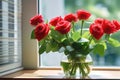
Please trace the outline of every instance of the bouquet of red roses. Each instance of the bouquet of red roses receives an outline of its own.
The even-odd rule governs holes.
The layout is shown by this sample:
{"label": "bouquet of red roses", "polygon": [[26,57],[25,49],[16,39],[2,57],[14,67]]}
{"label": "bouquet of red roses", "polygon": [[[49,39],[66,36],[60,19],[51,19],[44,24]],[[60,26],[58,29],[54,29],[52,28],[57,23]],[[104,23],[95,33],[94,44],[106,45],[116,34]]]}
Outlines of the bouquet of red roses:
{"label": "bouquet of red roses", "polygon": [[[31,18],[30,20],[30,24],[34,26],[34,28],[31,34],[31,38],[33,39],[37,39],[39,43],[39,52],[41,55],[44,51],[45,52],[47,53],[51,51],[53,52],[57,51],[62,52],[67,56],[69,61],[73,62],[84,61],[85,59],[80,58],[81,54],[83,56],[87,56],[90,52],[94,53],[98,53],[100,55],[104,55],[104,53],[107,48],[106,44],[108,43],[116,47],[120,46],[120,42],[112,38],[111,35],[112,35],[120,30],[120,22],[116,21],[118,20],[113,20],[111,21],[106,19],[100,18],[95,19],[89,26],[89,30],[84,29],[84,25],[90,17],[91,15],[91,13],[85,10],[79,10],[75,12],[77,13],[70,13],[64,16],[65,17],[58,16],[54,18],[53,18],[49,21],[45,22],[43,19],[42,15],[37,15]],[[76,71],[75,71],[77,67],[81,68],[80,69],[84,68],[82,66],[77,66],[73,68],[74,67],[69,67],[69,72],[74,75]],[[79,71],[81,72],[83,76],[87,75],[84,70]],[[87,70],[89,70],[87,66]],[[74,64],[71,65],[75,66]],[[74,73],[73,71],[74,69]],[[67,69],[66,70],[67,72]]]}
{"label": "bouquet of red roses", "polygon": [[[64,16],[66,17],[63,18],[60,16],[54,18],[50,20],[50,22],[45,23],[43,19],[42,15],[37,15],[30,19],[30,21],[31,25],[35,26],[35,28],[32,32],[31,37],[32,39],[36,39],[38,40],[40,45],[39,50],[40,48],[39,53],[42,54],[45,50],[46,52],[53,51],[60,51],[58,50],[62,47],[67,48],[65,47],[69,46],[73,49],[71,50],[77,49],[74,46],[74,44],[79,43],[80,45],[80,41],[84,39],[88,40],[89,43],[85,45],[89,46],[91,44],[95,46],[93,47],[97,46],[99,47],[101,45],[105,50],[106,48],[106,44],[107,42],[115,46],[120,46],[119,42],[116,40],[112,38],[110,38],[110,34],[111,35],[116,32],[120,30],[120,23],[116,20],[111,21],[106,19],[100,18],[95,19],[95,21],[89,25],[89,31],[90,32],[86,31],[88,33],[83,33],[83,26],[84,22],[92,15],[87,11],[83,10],[78,10],[75,14],[71,13]],[[105,51],[103,49],[103,51],[99,50],[98,50],[97,54],[98,53],[100,54]],[[93,48],[91,49],[97,51]],[[81,54],[86,55],[86,54],[81,53]],[[79,49],[79,45],[77,48]],[[99,53],[99,51],[100,51],[102,52]],[[77,27],[78,25],[79,27],[79,28]]]}

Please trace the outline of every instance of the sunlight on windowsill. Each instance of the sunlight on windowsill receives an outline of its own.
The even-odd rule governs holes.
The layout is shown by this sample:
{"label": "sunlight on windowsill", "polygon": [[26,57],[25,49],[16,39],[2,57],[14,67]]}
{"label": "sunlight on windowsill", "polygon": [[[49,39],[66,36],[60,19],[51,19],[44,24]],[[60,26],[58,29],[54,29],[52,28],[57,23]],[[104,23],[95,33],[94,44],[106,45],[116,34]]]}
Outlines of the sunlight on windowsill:
{"label": "sunlight on windowsill", "polygon": [[[3,76],[2,78],[54,78],[63,79],[64,77],[64,75],[61,69],[59,68],[51,68],[53,69],[48,68],[44,69],[46,68],[41,68],[37,70],[23,70],[7,75]],[[120,68],[104,68],[106,67],[102,68],[96,67],[98,68],[93,68],[93,69],[89,76],[89,79],[120,79]]]}

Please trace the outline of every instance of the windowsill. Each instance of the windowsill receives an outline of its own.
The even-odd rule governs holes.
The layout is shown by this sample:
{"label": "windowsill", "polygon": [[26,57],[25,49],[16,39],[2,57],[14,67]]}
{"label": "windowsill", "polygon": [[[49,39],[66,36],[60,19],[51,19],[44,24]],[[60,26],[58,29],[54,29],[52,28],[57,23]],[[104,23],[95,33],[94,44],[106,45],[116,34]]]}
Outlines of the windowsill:
{"label": "windowsill", "polygon": [[[23,70],[7,75],[6,75],[1,78],[38,78],[36,79],[41,78],[52,79],[50,78],[54,79],[52,78],[57,79],[63,79],[64,78],[64,74],[63,74],[62,70],[55,68],[57,69],[51,69],[53,70],[48,69],[44,69],[34,70]],[[94,68],[90,74],[89,77],[89,79],[120,79],[120,69],[118,68],[119,69],[115,68],[117,69],[112,69],[108,68],[108,69],[103,68],[103,70],[99,68]]]}

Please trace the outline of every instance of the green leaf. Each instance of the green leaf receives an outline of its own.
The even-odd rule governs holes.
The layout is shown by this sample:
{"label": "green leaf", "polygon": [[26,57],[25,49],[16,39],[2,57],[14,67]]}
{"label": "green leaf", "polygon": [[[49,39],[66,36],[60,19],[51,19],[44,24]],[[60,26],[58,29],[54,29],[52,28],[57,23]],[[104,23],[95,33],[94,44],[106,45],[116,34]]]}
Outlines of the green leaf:
{"label": "green leaf", "polygon": [[96,44],[98,45],[94,46],[93,53],[95,53],[96,55],[96,53],[100,55],[101,56],[103,56],[105,51],[105,46],[102,44]]}
{"label": "green leaf", "polygon": [[91,32],[88,31],[84,32],[84,33],[82,37],[87,38],[89,37],[90,33]]}
{"label": "green leaf", "polygon": [[82,43],[75,42],[71,44],[73,45],[72,46],[75,50],[80,51],[78,50],[82,49],[83,46]]}
{"label": "green leaf", "polygon": [[88,42],[76,42],[72,43],[72,46],[71,46],[77,53],[78,51],[78,54],[86,55],[89,54],[90,50],[91,52],[91,49],[88,44]]}
{"label": "green leaf", "polygon": [[55,52],[59,50],[60,48],[58,44],[55,44],[57,45],[53,48],[52,49],[53,52]]}
{"label": "green leaf", "polygon": [[37,39],[35,37],[34,30],[31,32],[31,39]]}
{"label": "green leaf", "polygon": [[51,43],[47,43],[46,46],[46,53],[50,52],[52,50],[52,46]]}
{"label": "green leaf", "polygon": [[76,41],[79,40],[81,36],[80,37],[80,32],[77,31],[73,33],[72,38],[75,42]]}
{"label": "green leaf", "polygon": [[112,38],[109,38],[108,42],[110,42],[108,43],[115,47],[119,47],[120,46],[120,42]]}
{"label": "green leaf", "polygon": [[62,41],[62,45],[66,46],[70,44],[68,39],[64,39],[66,40]]}
{"label": "green leaf", "polygon": [[46,48],[46,43],[45,43],[41,45],[39,49],[39,54],[43,54],[41,53],[45,52]]}
{"label": "green leaf", "polygon": [[59,50],[59,46],[57,42],[53,40],[49,41],[51,42],[47,42],[46,47],[46,51],[47,53],[51,51],[53,51],[54,52]]}
{"label": "green leaf", "polygon": [[54,28],[51,28],[51,35],[50,35],[54,40],[58,42],[62,42],[64,40],[65,36],[65,35],[58,32],[59,31],[54,30]]}
{"label": "green leaf", "polygon": [[45,39],[43,39],[39,41],[38,44],[40,46],[46,42]]}
{"label": "green leaf", "polygon": [[104,46],[104,49],[107,49],[107,46],[105,42],[102,42],[104,43],[100,43]]}

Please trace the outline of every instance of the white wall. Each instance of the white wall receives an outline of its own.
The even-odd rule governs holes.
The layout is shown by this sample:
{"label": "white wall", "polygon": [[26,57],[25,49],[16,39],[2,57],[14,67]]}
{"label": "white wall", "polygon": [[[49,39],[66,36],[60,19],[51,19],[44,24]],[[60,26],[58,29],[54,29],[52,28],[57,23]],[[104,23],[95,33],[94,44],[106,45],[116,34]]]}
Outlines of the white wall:
{"label": "white wall", "polygon": [[39,66],[39,55],[37,49],[37,41],[35,40],[30,39],[31,32],[33,29],[33,28],[29,23],[30,18],[37,14],[37,0],[22,0],[22,63],[24,64],[22,64],[25,69],[37,69]]}

